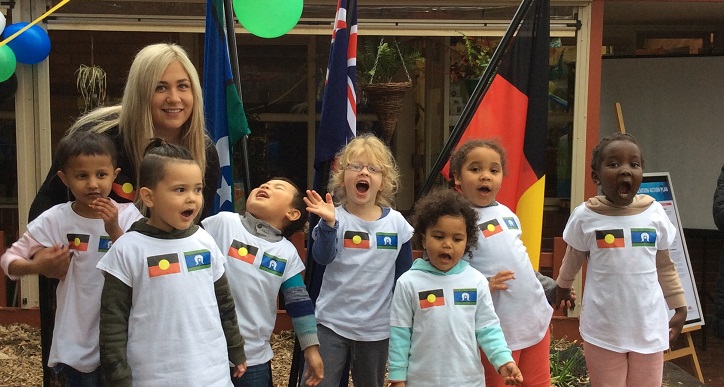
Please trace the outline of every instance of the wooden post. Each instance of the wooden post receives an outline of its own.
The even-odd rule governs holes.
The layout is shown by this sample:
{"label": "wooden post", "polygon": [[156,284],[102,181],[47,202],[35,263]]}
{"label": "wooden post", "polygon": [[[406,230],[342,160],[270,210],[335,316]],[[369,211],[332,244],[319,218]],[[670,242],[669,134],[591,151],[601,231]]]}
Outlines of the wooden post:
{"label": "wooden post", "polygon": [[705,383],[698,359],[690,332],[696,330],[701,329],[701,326],[697,325],[695,326],[683,327],[682,333],[686,340],[686,345],[682,348],[674,350],[670,349],[664,352],[664,360],[667,361],[686,356],[691,356],[696,371],[696,375],[701,383]]}
{"label": "wooden post", "polygon": [[618,129],[619,133],[625,134],[626,130],[624,124],[622,114],[621,104],[618,102],[616,102],[614,108],[615,108],[615,112]]}

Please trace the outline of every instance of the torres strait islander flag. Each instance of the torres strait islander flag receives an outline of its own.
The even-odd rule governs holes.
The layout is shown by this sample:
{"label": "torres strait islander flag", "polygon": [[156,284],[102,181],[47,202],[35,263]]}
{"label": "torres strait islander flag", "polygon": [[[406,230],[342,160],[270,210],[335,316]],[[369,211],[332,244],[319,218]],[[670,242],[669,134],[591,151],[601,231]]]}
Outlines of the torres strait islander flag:
{"label": "torres strait islander flag", "polygon": [[215,214],[221,211],[234,211],[233,202],[234,198],[233,187],[233,146],[243,137],[249,134],[250,130],[239,92],[236,87],[231,68],[227,39],[236,41],[234,36],[226,36],[225,2],[221,0],[207,0],[205,34],[203,84],[204,113],[207,129],[216,146],[221,169],[217,192],[211,214]]}
{"label": "torres strait islander flag", "polygon": [[257,253],[258,252],[258,248],[254,246],[246,244],[237,240],[233,240],[228,252],[228,256],[240,260],[249,264],[253,264]]}
{"label": "torres strait islander flag", "polygon": [[[506,151],[506,174],[496,200],[507,206],[517,214],[523,231],[522,238],[534,268],[538,267],[540,255],[545,179],[544,168],[547,133],[549,50],[550,42],[550,0],[534,0],[523,17],[520,27],[510,46],[503,55],[500,65],[487,91],[477,105],[468,105],[475,111],[457,146],[464,144],[468,140],[480,138],[499,140]],[[449,163],[441,170],[446,179],[449,175]]]}
{"label": "torres strait islander flag", "polygon": [[67,238],[69,245],[70,249],[78,251],[88,251],[88,245],[90,236],[85,234],[75,234],[67,234]]}

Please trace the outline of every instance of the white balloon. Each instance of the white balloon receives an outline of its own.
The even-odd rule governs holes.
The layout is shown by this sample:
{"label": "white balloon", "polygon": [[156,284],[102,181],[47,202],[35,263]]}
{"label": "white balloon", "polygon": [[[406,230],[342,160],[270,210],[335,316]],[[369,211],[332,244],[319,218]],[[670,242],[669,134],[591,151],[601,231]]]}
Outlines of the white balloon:
{"label": "white balloon", "polygon": [[0,13],[0,32],[1,34],[6,25],[6,19],[5,15],[1,12]]}

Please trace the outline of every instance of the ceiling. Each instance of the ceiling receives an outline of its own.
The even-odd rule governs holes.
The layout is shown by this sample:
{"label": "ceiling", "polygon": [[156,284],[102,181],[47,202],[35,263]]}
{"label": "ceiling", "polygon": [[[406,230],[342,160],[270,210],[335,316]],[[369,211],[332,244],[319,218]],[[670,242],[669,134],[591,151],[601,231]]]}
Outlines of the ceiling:
{"label": "ceiling", "polygon": [[699,25],[724,26],[724,1],[629,1],[622,1],[610,0],[604,2],[604,26],[610,27],[616,25]]}

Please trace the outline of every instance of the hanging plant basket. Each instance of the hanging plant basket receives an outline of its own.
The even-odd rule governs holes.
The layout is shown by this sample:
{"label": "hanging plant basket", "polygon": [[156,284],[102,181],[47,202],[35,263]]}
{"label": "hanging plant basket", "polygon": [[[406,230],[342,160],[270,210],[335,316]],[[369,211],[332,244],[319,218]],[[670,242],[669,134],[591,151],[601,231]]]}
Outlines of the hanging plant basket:
{"label": "hanging plant basket", "polygon": [[362,90],[366,93],[368,100],[376,114],[385,134],[385,141],[389,143],[394,133],[405,96],[412,87],[412,81],[405,82],[371,83],[362,85]]}

